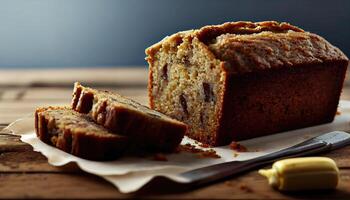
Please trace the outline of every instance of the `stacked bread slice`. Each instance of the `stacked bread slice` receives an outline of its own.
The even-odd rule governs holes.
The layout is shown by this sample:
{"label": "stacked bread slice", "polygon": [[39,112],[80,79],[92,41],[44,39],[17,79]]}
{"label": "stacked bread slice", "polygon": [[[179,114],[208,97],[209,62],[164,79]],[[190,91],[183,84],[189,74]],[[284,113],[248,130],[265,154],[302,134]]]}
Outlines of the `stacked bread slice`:
{"label": "stacked bread slice", "polygon": [[144,151],[151,151],[170,152],[176,149],[183,137],[187,129],[187,125],[171,118],[159,112],[154,111],[139,103],[115,93],[83,87],[79,83],[75,83],[71,107],[52,107],[38,108],[35,113],[35,129],[39,139],[48,144],[56,147],[64,151],[83,158],[94,160],[111,160],[117,158],[125,151],[129,149]]}

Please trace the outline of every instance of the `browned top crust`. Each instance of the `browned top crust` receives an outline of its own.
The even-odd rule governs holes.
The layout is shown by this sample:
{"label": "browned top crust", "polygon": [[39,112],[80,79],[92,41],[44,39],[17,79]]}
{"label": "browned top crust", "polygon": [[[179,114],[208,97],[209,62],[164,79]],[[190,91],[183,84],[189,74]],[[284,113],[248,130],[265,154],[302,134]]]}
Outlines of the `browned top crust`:
{"label": "browned top crust", "polygon": [[192,40],[197,39],[208,47],[208,53],[213,55],[222,62],[228,72],[237,73],[244,73],[257,71],[288,66],[293,67],[294,65],[320,63],[334,61],[339,61],[348,62],[348,58],[338,48],[333,46],[323,38],[313,33],[306,32],[299,28],[286,23],[279,23],[274,21],[256,22],[240,22],[230,22],[219,25],[206,26],[200,29],[176,33],[169,37],[164,38],[162,41],[146,49],[147,59],[152,59],[153,55],[162,48],[163,45],[169,43],[179,43],[186,39]]}
{"label": "browned top crust", "polygon": [[210,50],[215,54],[218,59],[229,63],[229,69],[237,73],[241,73],[267,69],[272,68],[278,68],[284,66],[290,66],[302,64],[320,63],[330,61],[343,60],[347,60],[346,56],[337,48],[333,46],[324,39],[318,35],[306,32],[300,32],[288,31],[290,32],[282,33],[263,32],[256,34],[246,35],[224,34],[217,37],[214,43],[209,45]]}
{"label": "browned top crust", "polygon": [[249,34],[260,33],[266,31],[276,33],[284,33],[290,31],[301,32],[305,31],[297,27],[284,22],[280,23],[273,21],[267,21],[252,23],[254,22],[240,21],[237,22],[227,22],[223,24],[219,25],[213,25],[205,26],[195,31],[196,36],[202,41],[206,43],[219,36],[223,34],[229,34],[227,33],[233,34],[244,35]]}

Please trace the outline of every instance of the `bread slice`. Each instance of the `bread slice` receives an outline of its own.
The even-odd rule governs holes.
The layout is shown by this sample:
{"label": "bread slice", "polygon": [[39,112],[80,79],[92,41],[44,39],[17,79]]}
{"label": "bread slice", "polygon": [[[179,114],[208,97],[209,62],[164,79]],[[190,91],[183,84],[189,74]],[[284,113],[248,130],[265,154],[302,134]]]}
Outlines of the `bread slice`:
{"label": "bread slice", "polygon": [[72,109],[81,113],[88,113],[88,115],[92,120],[113,132],[130,137],[130,139],[134,145],[152,151],[165,151],[163,152],[173,151],[180,143],[187,129],[187,125],[156,111],[152,110],[141,104],[132,100],[115,93],[83,87],[80,83],[75,83],[72,102]]}
{"label": "bread slice", "polygon": [[36,109],[35,116],[35,127],[36,133],[39,139],[48,144],[56,147],[66,152],[82,158],[93,160],[111,160],[118,157],[127,149],[129,142],[128,138],[108,131],[108,130],[101,126],[96,124],[85,115],[76,112],[67,107],[45,107]]}
{"label": "bread slice", "polygon": [[239,140],[262,136],[288,130],[300,128],[330,122],[334,119],[349,59],[337,48],[333,46],[322,37],[286,23],[268,21],[259,23],[247,22],[230,22],[220,25],[206,26],[197,30],[193,30],[176,33],[164,39],[146,50],[147,58],[149,65],[149,96],[151,108],[182,121],[189,125],[188,136],[205,143],[217,146],[227,144],[234,140]]}

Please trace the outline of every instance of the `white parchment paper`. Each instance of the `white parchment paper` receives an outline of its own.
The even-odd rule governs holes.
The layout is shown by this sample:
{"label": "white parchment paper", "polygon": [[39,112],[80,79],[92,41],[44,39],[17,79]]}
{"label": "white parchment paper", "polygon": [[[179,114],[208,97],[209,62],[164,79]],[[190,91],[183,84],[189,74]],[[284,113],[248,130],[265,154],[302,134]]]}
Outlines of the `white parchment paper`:
{"label": "white parchment paper", "polygon": [[[332,123],[282,133],[258,138],[243,141],[239,142],[248,149],[248,152],[239,152],[238,156],[234,156],[234,151],[227,146],[214,148],[221,158],[201,158],[197,155],[184,152],[166,155],[168,161],[155,161],[150,157],[124,157],[118,160],[105,162],[92,161],[76,157],[46,144],[40,141],[36,136],[34,129],[34,119],[33,115],[15,121],[6,128],[14,134],[21,136],[21,141],[30,144],[34,150],[40,152],[46,157],[51,165],[57,166],[61,166],[74,161],[82,170],[102,177],[118,188],[121,192],[126,193],[133,192],[138,190],[156,176],[161,175],[178,182],[184,182],[188,181],[176,175],[189,170],[220,163],[237,160],[246,160],[260,156],[283,149],[321,134],[336,130],[350,130],[350,101],[341,101],[338,110],[341,112]],[[197,146],[193,140],[186,137],[182,140],[182,144],[190,143]]]}

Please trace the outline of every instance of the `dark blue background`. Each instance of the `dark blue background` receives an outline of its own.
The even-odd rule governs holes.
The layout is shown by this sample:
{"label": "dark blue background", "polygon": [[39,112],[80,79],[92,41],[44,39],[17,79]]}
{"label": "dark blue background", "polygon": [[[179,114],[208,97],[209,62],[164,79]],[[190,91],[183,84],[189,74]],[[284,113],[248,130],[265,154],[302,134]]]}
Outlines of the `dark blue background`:
{"label": "dark blue background", "polygon": [[40,0],[0,0],[0,67],[57,67],[92,66],[125,66],[146,65],[144,58],[144,49],[167,35],[182,30],[196,28],[209,24],[216,24],[228,21],[247,20],[255,21],[270,20],[286,21],[299,26],[304,29],[321,35],[340,48],[348,55],[350,55],[350,0],[302,0],[298,1],[286,0],[175,0]]}

